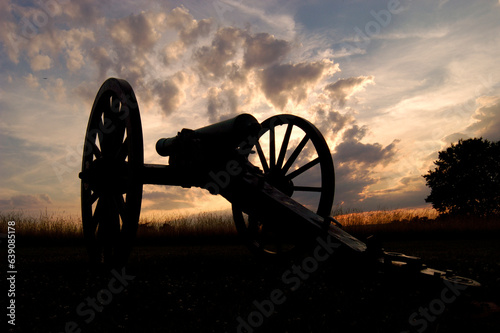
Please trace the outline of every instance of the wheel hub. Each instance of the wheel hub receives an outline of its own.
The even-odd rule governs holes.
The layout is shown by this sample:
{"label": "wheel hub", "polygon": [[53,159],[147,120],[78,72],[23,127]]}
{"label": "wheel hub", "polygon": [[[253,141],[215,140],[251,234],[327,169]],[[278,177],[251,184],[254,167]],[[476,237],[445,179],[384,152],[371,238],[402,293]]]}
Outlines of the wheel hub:
{"label": "wheel hub", "polygon": [[292,181],[292,180],[287,179],[283,173],[282,170],[273,170],[271,171],[265,175],[266,181],[274,187],[288,196],[291,197],[294,192],[294,185]]}
{"label": "wheel hub", "polygon": [[85,166],[85,170],[78,175],[84,181],[84,185],[99,194],[104,192],[111,191],[121,193],[126,193],[127,181],[127,163],[124,161],[117,161],[104,158],[100,158],[89,163]]}

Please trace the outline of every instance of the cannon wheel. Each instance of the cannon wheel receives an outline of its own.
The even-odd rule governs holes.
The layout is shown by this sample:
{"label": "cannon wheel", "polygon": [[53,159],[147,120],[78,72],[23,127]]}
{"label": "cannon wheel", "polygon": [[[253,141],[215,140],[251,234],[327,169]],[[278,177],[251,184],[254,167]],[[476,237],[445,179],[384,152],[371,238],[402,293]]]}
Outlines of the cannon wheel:
{"label": "cannon wheel", "polygon": [[[257,153],[253,164],[262,170],[266,181],[288,196],[306,206],[304,199],[304,193],[315,193],[320,195],[313,208],[309,203],[308,207],[322,217],[330,216],[334,197],[335,180],[333,160],[328,146],[320,131],[311,122],[294,115],[276,115],[262,122],[262,129],[259,135],[259,139],[255,144],[254,149]],[[280,258],[294,255],[306,248],[311,242],[295,232],[290,238],[285,231],[286,223],[264,223],[254,216],[248,216],[239,209],[237,205],[232,205],[233,215],[238,234],[242,235],[247,245],[251,251],[266,258]],[[319,179],[316,184],[301,184],[297,181],[298,177],[305,175],[309,172],[314,172]],[[290,145],[293,132],[299,132],[302,137],[297,145]],[[269,148],[265,152],[260,140],[265,136],[269,141]],[[281,141],[281,148],[277,151],[277,140]],[[281,132],[283,136],[277,137],[276,132]],[[292,170],[293,164],[301,164]],[[312,156],[311,160],[306,158]],[[309,147],[306,152],[305,147]]]}
{"label": "cannon wheel", "polygon": [[95,99],[91,112],[85,137],[82,163],[81,182],[81,203],[83,230],[85,240],[91,263],[98,265],[117,266],[124,265],[130,253],[137,229],[141,206],[143,185],[138,174],[143,166],[143,139],[140,115],[138,106],[134,92],[128,82],[120,79],[110,78],[103,83]]}

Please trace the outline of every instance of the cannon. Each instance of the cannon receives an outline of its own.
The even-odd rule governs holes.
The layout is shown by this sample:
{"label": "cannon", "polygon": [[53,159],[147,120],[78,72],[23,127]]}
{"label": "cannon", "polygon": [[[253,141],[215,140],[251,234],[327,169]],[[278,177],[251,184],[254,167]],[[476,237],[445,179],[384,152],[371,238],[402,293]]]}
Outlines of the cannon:
{"label": "cannon", "polygon": [[476,281],[425,267],[418,258],[390,252],[368,246],[342,229],[340,223],[330,216],[333,203],[335,183],[333,159],[328,146],[320,131],[310,122],[295,115],[279,114],[260,123],[250,114],[241,114],[231,119],[197,129],[182,129],[175,137],[159,139],[156,144],[156,153],[168,159],[168,165],[144,164],[142,127],[138,104],[132,88],[126,80],[111,78],[102,83],[93,104],[85,136],[81,173],[81,201],[83,230],[90,261],[95,264],[104,263],[115,265],[124,265],[131,250],[137,230],[141,207],[143,184],[149,184],[204,188],[214,195],[221,195],[231,203],[236,229],[250,250],[260,257],[279,260],[302,253],[320,238],[327,238],[355,257],[377,263],[384,267],[395,267],[439,280],[443,279],[471,286],[479,286]]}

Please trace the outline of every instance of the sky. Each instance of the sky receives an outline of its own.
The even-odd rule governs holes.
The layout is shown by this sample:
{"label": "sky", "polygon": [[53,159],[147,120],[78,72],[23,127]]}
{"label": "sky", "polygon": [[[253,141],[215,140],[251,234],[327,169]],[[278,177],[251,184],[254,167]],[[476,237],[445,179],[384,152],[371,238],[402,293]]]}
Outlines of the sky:
{"label": "sky", "polygon": [[[462,138],[482,137],[492,141],[500,141],[500,0],[395,0],[293,1],[283,0],[249,1],[244,0],[130,1],[59,0],[15,1],[0,0],[0,211],[51,212],[78,215],[82,148],[91,105],[102,82],[109,77],[123,78],[131,84],[137,96],[142,119],[145,163],[167,164],[165,158],[158,156],[154,147],[158,138],[174,136],[183,128],[195,129],[242,113],[251,113],[261,122],[274,115],[288,113],[308,119],[320,129],[329,144],[335,164],[336,183],[334,207],[367,210],[426,207],[425,199],[430,192],[422,175],[432,168],[438,152]],[[230,208],[223,198],[210,195],[206,190],[147,185],[144,189],[142,213],[195,212]]]}

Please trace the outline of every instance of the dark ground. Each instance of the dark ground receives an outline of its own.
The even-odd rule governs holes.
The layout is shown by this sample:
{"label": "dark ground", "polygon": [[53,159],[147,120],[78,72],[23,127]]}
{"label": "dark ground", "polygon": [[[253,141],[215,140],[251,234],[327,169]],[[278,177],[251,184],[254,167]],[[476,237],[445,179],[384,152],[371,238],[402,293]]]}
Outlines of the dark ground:
{"label": "dark ground", "polygon": [[[275,264],[261,263],[242,246],[233,241],[223,245],[205,244],[201,245],[139,246],[135,248],[126,272],[130,277],[129,285],[122,291],[115,293],[98,293],[101,288],[109,289],[108,284],[113,275],[103,275],[97,279],[88,271],[86,254],[81,244],[70,245],[25,247],[22,243],[18,245],[16,293],[17,314],[15,332],[64,332],[68,322],[68,332],[121,332],[238,332],[238,317],[254,322],[253,332],[416,332],[428,325],[426,332],[500,332],[500,315],[498,311],[477,311],[476,302],[490,302],[500,305],[500,243],[496,236],[485,239],[469,239],[387,241],[383,245],[388,250],[421,256],[428,266],[439,269],[453,269],[457,274],[475,279],[483,284],[482,289],[460,291],[460,296],[443,309],[438,308],[445,284],[430,286],[403,277],[399,279],[380,274],[371,274],[352,261],[343,262],[335,257],[319,264],[306,280],[291,272],[284,281],[282,275],[292,267],[292,263]],[[409,317],[420,308],[428,308],[431,304],[443,313],[424,321],[420,315],[412,327],[409,323]],[[88,298],[98,296],[109,303],[92,319]],[[257,313],[254,301],[266,305],[260,313],[268,311],[271,294],[282,304],[274,306],[274,312],[267,317]],[[76,309],[83,303],[81,310],[85,315],[78,315]],[[294,285],[299,287],[294,292],[290,289]],[[112,299],[103,299],[110,294]],[[116,282],[115,290],[121,285]]]}

